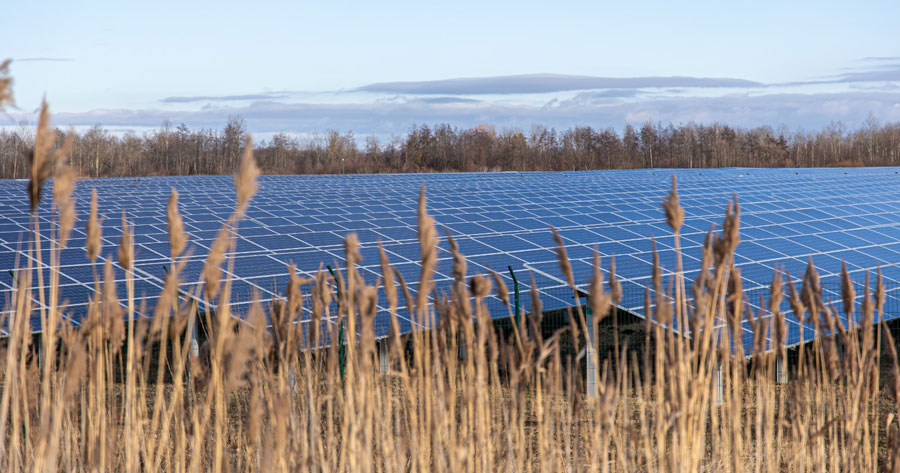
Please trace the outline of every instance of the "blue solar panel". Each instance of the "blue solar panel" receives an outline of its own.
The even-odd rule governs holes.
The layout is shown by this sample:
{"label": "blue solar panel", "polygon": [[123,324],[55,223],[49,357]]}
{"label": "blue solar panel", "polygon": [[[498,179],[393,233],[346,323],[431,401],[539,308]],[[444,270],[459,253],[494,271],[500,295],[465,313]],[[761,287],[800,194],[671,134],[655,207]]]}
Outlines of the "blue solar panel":
{"label": "blue solar panel", "polygon": [[[652,259],[650,237],[656,237],[661,262],[668,272],[675,270],[674,240],[664,222],[660,203],[669,191],[671,174],[677,175],[686,217],[682,233],[684,271],[692,277],[699,269],[699,249],[711,224],[721,222],[725,206],[736,193],[742,205],[742,242],[735,255],[747,288],[767,288],[775,266],[783,266],[795,278],[802,276],[809,256],[819,269],[827,295],[837,298],[841,258],[856,278],[881,265],[886,280],[898,286],[889,288],[888,307],[900,307],[900,182],[894,169],[786,169],[652,170],[544,173],[430,174],[343,176],[261,176],[260,189],[239,229],[233,298],[238,313],[255,293],[265,302],[284,290],[287,262],[297,263],[299,274],[309,277],[323,264],[343,266],[343,238],[354,231],[362,245],[364,279],[373,283],[381,273],[376,241],[383,240],[387,254],[415,291],[419,274],[416,211],[419,186],[426,184],[430,211],[437,220],[441,241],[437,275],[440,290],[448,290],[452,264],[442,228],[448,228],[469,260],[469,274],[493,268],[508,280],[506,266],[512,264],[523,284],[523,304],[528,308],[528,271],[534,271],[548,311],[575,303],[565,290],[548,225],[555,226],[566,243],[577,285],[586,286],[593,271],[591,263],[595,246],[607,268],[610,255],[616,255],[617,271],[627,294],[623,306],[642,316],[644,288],[649,282]],[[235,203],[231,176],[81,180],[76,190],[79,218],[70,246],[60,254],[62,277],[61,295],[70,301],[70,317],[77,322],[93,292],[94,273],[84,254],[84,226],[92,188],[97,188],[104,222],[104,254],[114,258],[121,229],[120,216],[124,210],[135,231],[137,286],[152,297],[161,287],[169,252],[165,215],[165,201],[173,186],[180,192],[180,207],[194,252],[181,276],[184,290],[193,287],[199,279],[203,258]],[[29,245],[29,215],[23,181],[0,181],[0,269],[12,269]],[[811,331],[792,322],[788,335],[792,344],[809,338]],[[49,236],[51,225],[48,202],[43,202],[41,216],[42,235]],[[386,311],[382,300],[377,334],[387,334]],[[0,285],[6,295],[15,282],[5,270]],[[490,308],[498,318],[509,313],[494,300]],[[412,329],[412,322],[403,318],[403,330]],[[50,249],[44,244],[42,259],[47,261]],[[898,309],[885,317],[900,317]],[[828,189],[840,187],[840,196]]]}
{"label": "blue solar panel", "polygon": [[803,235],[796,235],[787,237],[787,240],[797,243],[812,249],[815,253],[833,251],[844,249],[843,245],[837,243],[816,235],[808,234]]}
{"label": "blue solar panel", "polygon": [[537,263],[538,262],[557,261],[557,256],[555,252],[547,249],[534,249],[535,250],[512,251],[510,254],[524,261]]}

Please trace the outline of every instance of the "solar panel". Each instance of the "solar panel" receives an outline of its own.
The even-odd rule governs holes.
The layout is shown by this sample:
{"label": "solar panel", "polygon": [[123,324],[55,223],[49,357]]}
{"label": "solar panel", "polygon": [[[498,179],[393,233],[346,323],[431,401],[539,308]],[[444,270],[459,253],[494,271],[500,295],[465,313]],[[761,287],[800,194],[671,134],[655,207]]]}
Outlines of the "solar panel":
{"label": "solar panel", "polygon": [[[650,283],[651,237],[655,238],[661,262],[669,274],[675,269],[674,239],[665,224],[660,203],[670,190],[670,175],[676,175],[686,216],[680,245],[687,250],[682,260],[687,275],[692,276],[700,269],[699,251],[710,225],[721,222],[725,206],[735,194],[742,204],[742,241],[735,258],[748,291],[756,291],[749,304],[759,306],[758,294],[765,294],[775,267],[784,267],[795,279],[801,276],[810,257],[820,271],[825,292],[838,304],[842,258],[856,278],[880,265],[889,285],[886,318],[900,317],[900,177],[894,168],[816,169],[643,170],[546,173],[488,173],[316,176],[261,176],[259,190],[239,228],[233,300],[238,313],[255,294],[265,303],[284,291],[287,263],[297,264],[299,274],[310,277],[323,265],[344,266],[343,239],[350,232],[356,233],[362,246],[362,270],[367,282],[374,283],[381,272],[376,242],[383,241],[386,252],[415,293],[420,270],[416,223],[417,196],[421,185],[426,184],[430,213],[436,218],[441,238],[436,286],[439,291],[450,291],[452,264],[443,232],[449,230],[468,259],[470,273],[495,270],[508,280],[507,265],[518,273],[524,308],[530,305],[528,272],[534,272],[547,311],[573,304],[557,262],[548,225],[555,226],[566,243],[577,285],[585,288],[591,276],[593,249],[597,248],[607,268],[609,256],[616,255],[617,271],[626,293],[623,307],[643,316],[643,288]],[[181,210],[194,252],[182,273],[183,289],[197,285],[206,251],[235,203],[231,176],[192,176],[82,180],[75,189],[79,218],[68,249],[61,251],[61,296],[69,302],[68,316],[77,324],[93,294],[94,270],[82,250],[91,189],[96,188],[104,221],[102,259],[115,257],[123,211],[134,228],[137,288],[152,297],[163,284],[169,249],[164,213],[170,189],[179,190]],[[31,238],[24,180],[2,180],[0,190],[0,269],[11,269],[26,262],[24,253]],[[790,344],[809,339],[811,330],[791,321]],[[43,238],[49,238],[52,220],[45,200],[39,218]],[[379,337],[388,333],[386,303],[381,299],[377,324]],[[5,270],[0,277],[0,294],[7,299],[14,278]],[[492,301],[492,316],[505,317],[509,310]],[[401,326],[407,331],[413,327],[406,313]],[[49,260],[49,245],[43,244],[43,261]]]}

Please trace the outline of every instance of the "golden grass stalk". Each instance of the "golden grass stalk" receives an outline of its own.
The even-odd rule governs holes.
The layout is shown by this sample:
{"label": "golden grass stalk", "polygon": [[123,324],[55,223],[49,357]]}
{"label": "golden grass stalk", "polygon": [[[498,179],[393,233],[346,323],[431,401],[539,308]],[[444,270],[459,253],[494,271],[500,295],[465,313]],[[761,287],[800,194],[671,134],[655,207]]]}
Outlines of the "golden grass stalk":
{"label": "golden grass stalk", "polygon": [[35,211],[41,199],[43,184],[50,176],[54,166],[52,149],[56,138],[55,130],[51,128],[49,108],[47,102],[43,99],[41,107],[35,142],[28,156],[31,175],[28,186],[31,211]]}
{"label": "golden grass stalk", "polygon": [[167,225],[169,237],[170,255],[173,261],[177,259],[185,249],[187,242],[187,236],[184,231],[183,221],[178,208],[178,192],[173,187],[167,205]]}
{"label": "golden grass stalk", "polygon": [[9,67],[12,61],[10,58],[0,62],[0,111],[4,111],[7,106],[15,106],[12,89],[13,79],[9,74]]}
{"label": "golden grass stalk", "polygon": [[132,264],[134,259],[133,236],[124,212],[123,213],[121,219],[122,229],[122,233],[120,237],[120,243],[118,249],[118,261],[120,266],[124,269],[128,270],[132,269]]}
{"label": "golden grass stalk", "polygon": [[684,221],[685,213],[684,209],[680,204],[680,200],[677,191],[677,181],[674,174],[672,177],[672,186],[667,200],[663,201],[663,206],[667,223],[673,230],[677,234],[679,234]]}
{"label": "golden grass stalk", "polygon": [[100,254],[102,247],[102,242],[101,238],[102,232],[102,219],[98,218],[98,197],[95,187],[92,191],[89,217],[86,223],[85,231],[87,236],[85,249],[87,258],[93,263]]}
{"label": "golden grass stalk", "polygon": [[[256,300],[244,314],[233,311],[230,277],[223,277],[222,264],[233,270],[234,239],[256,189],[257,170],[248,145],[235,178],[237,201],[234,215],[222,226],[194,288],[178,292],[186,242],[174,190],[167,206],[172,266],[160,294],[147,295],[156,305],[151,319],[134,292],[134,240],[125,217],[117,258],[126,275],[126,291],[119,290],[111,258],[106,258],[94,286],[97,294],[81,327],[70,323],[52,271],[48,298],[41,282],[32,287],[33,259],[17,275],[4,326],[9,334],[0,348],[0,470],[5,471],[250,472],[393,471],[653,471],[795,472],[900,470],[900,425],[896,416],[900,377],[894,340],[886,324],[873,328],[885,311],[886,289],[879,273],[873,288],[867,278],[860,305],[845,270],[843,298],[848,324],[840,322],[811,262],[799,290],[776,270],[768,298],[753,311],[732,258],[739,242],[740,208],[736,199],[727,208],[720,234],[709,233],[693,290],[695,304],[688,304],[680,263],[667,281],[657,254],[645,298],[647,322],[618,331],[620,312],[609,310],[626,296],[611,257],[606,282],[597,255],[583,304],[561,236],[553,231],[572,306],[562,314],[543,313],[541,289],[530,274],[531,310],[513,333],[493,321],[485,300],[493,293],[508,307],[508,288],[498,273],[468,277],[466,259],[450,234],[454,284],[449,294],[435,294],[433,276],[437,261],[437,236],[423,187],[417,207],[422,270],[417,298],[380,248],[382,302],[376,287],[362,278],[359,241],[352,235],[345,242],[346,265],[333,281],[323,270],[307,281],[290,265],[284,297],[266,306]],[[817,330],[816,341],[799,349],[786,386],[774,382],[775,357],[794,359],[785,348],[787,330],[781,305],[784,288],[795,317]],[[69,213],[73,181],[44,140],[34,146],[46,161],[56,161],[54,196],[59,228],[51,254],[64,245],[74,218]],[[379,369],[375,315],[382,307],[390,313],[390,356],[386,373]],[[210,302],[200,350],[188,357],[190,328],[199,308],[195,297]],[[93,191],[86,252],[92,263],[101,255],[97,191]],[[39,303],[45,312],[42,347],[52,347],[42,367],[32,342],[30,322]],[[663,210],[676,236],[684,217],[674,183]],[[588,355],[598,368],[597,397],[586,396],[583,375]],[[401,296],[405,297],[413,332],[401,334]],[[755,329],[753,346],[743,347],[743,322]],[[569,318],[567,324],[550,328],[542,322],[555,315]],[[594,325],[586,326],[586,309],[595,313]],[[337,339],[341,320],[345,325],[345,339]]]}
{"label": "golden grass stalk", "polygon": [[255,194],[258,188],[256,180],[260,173],[252,152],[252,140],[247,136],[244,152],[241,159],[240,168],[234,178],[236,192],[237,204],[235,212],[239,220],[243,216],[248,206],[250,201]]}

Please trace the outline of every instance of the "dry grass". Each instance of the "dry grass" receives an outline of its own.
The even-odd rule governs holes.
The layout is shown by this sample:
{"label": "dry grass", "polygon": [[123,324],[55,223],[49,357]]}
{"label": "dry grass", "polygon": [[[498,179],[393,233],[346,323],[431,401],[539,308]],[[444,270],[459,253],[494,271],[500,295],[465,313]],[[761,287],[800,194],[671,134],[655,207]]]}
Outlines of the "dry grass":
{"label": "dry grass", "polygon": [[[693,305],[686,304],[686,283],[680,276],[664,282],[657,263],[653,279],[655,301],[646,293],[648,320],[641,359],[623,342],[610,360],[594,359],[602,368],[596,396],[587,396],[579,367],[584,356],[596,357],[596,325],[622,296],[612,260],[610,281],[604,282],[597,257],[587,303],[571,307],[571,324],[544,339],[539,298],[507,339],[494,330],[485,302],[497,285],[504,303],[510,307],[501,279],[467,274],[466,260],[450,237],[455,281],[451,295],[428,304],[438,240],[423,188],[418,209],[422,268],[419,299],[412,300],[404,280],[381,251],[382,280],[392,319],[386,373],[380,373],[373,323],[377,288],[366,284],[354,265],[360,261],[355,235],[346,239],[347,272],[336,280],[322,270],[311,280],[298,278],[292,267],[285,299],[270,306],[271,330],[260,305],[254,305],[242,324],[229,313],[230,278],[222,279],[222,264],[233,265],[234,234],[255,191],[258,172],[248,143],[235,183],[239,204],[218,235],[194,295],[199,304],[181,298],[177,289],[186,249],[176,192],[167,205],[172,265],[152,318],[136,318],[141,302],[135,299],[130,234],[124,231],[117,256],[127,280],[123,289],[106,277],[82,327],[74,328],[63,317],[55,269],[48,280],[31,281],[31,267],[19,273],[6,319],[10,333],[0,354],[0,467],[5,471],[221,472],[226,471],[754,471],[900,471],[900,427],[896,415],[900,389],[896,351],[888,331],[878,329],[885,293],[879,277],[866,287],[863,305],[853,308],[863,323],[844,327],[832,308],[823,302],[815,269],[810,265],[800,288],[787,283],[792,309],[817,327],[817,341],[799,350],[799,363],[789,384],[779,386],[774,379],[776,361],[785,350],[765,351],[765,333],[784,341],[785,316],[774,299],[767,313],[749,311],[732,258],[739,242],[740,208],[736,201],[727,208],[721,232],[707,237],[701,274],[693,284]],[[53,194],[54,232],[47,264],[55,268],[74,220],[71,192],[75,180],[65,168],[66,144],[56,145],[39,131],[29,197],[33,210],[44,180],[55,170],[59,185]],[[86,252],[93,264],[100,252],[101,225],[93,195]],[[683,213],[674,184],[663,207],[677,242]],[[397,309],[405,303],[416,322],[429,329],[398,337]],[[186,336],[200,323],[210,334],[207,343],[198,351]],[[737,334],[744,319],[755,328],[756,346],[745,347]],[[44,331],[38,345],[33,345],[29,317],[38,311]],[[305,292],[314,322],[307,331],[298,322]],[[558,237],[560,265],[575,290],[563,242]],[[563,335],[575,342],[577,357],[565,355],[559,346]],[[341,320],[347,327],[344,346],[335,342]],[[691,339],[672,331],[673,321],[690,330]],[[782,275],[774,274],[772,294],[781,294]],[[28,251],[40,261],[40,239]],[[0,100],[8,96],[8,82],[0,82]],[[887,382],[880,380],[883,365],[892,373]],[[113,271],[109,259],[95,273]],[[328,309],[337,293],[338,314]],[[32,218],[33,233],[39,233],[38,218]],[[217,312],[199,312],[214,303]],[[748,364],[745,354],[758,353]],[[588,306],[597,317],[585,317]]]}

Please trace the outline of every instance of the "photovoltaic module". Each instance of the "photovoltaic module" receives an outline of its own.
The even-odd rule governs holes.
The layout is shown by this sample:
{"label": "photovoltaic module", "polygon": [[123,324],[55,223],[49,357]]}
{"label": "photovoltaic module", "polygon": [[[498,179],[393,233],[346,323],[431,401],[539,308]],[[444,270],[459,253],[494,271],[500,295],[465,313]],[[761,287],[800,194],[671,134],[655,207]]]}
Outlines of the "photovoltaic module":
{"label": "photovoltaic module", "polygon": [[[736,195],[741,205],[741,241],[735,256],[752,309],[760,308],[759,294],[766,299],[775,266],[784,267],[795,281],[803,275],[809,257],[819,271],[825,296],[840,311],[840,262],[845,260],[860,299],[865,272],[881,267],[887,289],[887,308],[900,308],[900,180],[897,168],[760,169],[728,168],[565,172],[271,176],[259,177],[259,190],[239,227],[233,271],[232,311],[245,313],[254,295],[264,303],[284,292],[288,262],[296,265],[301,276],[310,277],[325,264],[344,269],[343,238],[351,232],[359,237],[363,259],[359,269],[368,283],[373,285],[381,274],[377,243],[381,240],[392,264],[405,278],[415,296],[420,271],[416,221],[418,192],[425,184],[429,212],[437,221],[442,243],[435,275],[437,291],[450,292],[452,259],[443,233],[449,230],[467,258],[469,275],[497,270],[512,292],[513,284],[506,267],[512,267],[519,279],[522,306],[528,310],[530,275],[534,276],[545,311],[575,304],[559,268],[550,226],[556,228],[565,242],[577,285],[585,289],[591,277],[594,247],[600,254],[604,273],[613,254],[623,290],[622,308],[643,317],[645,287],[650,284],[652,265],[651,236],[656,242],[662,266],[670,273],[675,269],[674,239],[661,208],[675,174],[686,217],[682,231],[683,264],[688,284],[699,272],[701,244],[713,224],[719,230],[727,203]],[[100,214],[104,216],[102,257],[115,260],[123,211],[134,229],[136,294],[145,296],[150,307],[160,291],[169,262],[165,204],[172,188],[177,190],[191,253],[181,277],[185,292],[197,285],[205,257],[220,227],[234,209],[235,194],[231,175],[92,179],[80,180],[75,192],[79,220],[66,249],[61,252],[60,298],[69,301],[65,316],[77,324],[86,312],[96,273],[84,253],[84,224],[89,211],[91,189],[98,191]],[[25,267],[30,231],[26,180],[0,180],[0,292],[8,309],[16,268]],[[788,315],[790,345],[809,339],[813,332]],[[389,320],[382,291],[375,330],[379,336],[387,335]],[[38,212],[43,236],[49,238],[52,218],[48,196]],[[492,299],[492,317],[507,317],[510,311]],[[400,310],[401,330],[414,329],[406,310]],[[49,261],[49,242],[43,241],[43,262]],[[124,281],[124,271],[117,267],[116,278]],[[900,315],[887,309],[886,319]],[[102,277],[102,260],[95,270]],[[37,317],[31,324],[40,331]],[[118,292],[124,297],[124,282]]]}

